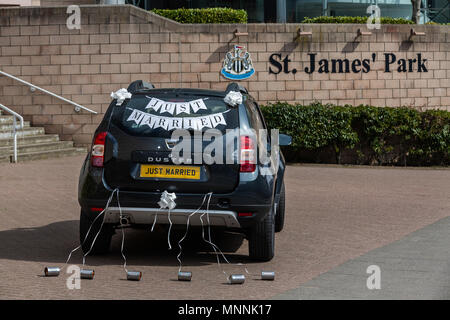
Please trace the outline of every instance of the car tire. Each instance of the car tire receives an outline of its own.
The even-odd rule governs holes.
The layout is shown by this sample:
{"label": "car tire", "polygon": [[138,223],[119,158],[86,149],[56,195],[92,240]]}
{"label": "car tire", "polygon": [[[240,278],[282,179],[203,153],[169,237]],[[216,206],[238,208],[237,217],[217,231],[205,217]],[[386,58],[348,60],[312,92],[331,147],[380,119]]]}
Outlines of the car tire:
{"label": "car tire", "polygon": [[[80,242],[82,249],[85,255],[88,251],[90,255],[94,255],[103,254],[109,252],[110,247],[111,243],[111,239],[114,233],[114,229],[112,225],[108,224],[102,224],[103,217],[99,217],[92,226],[91,230],[89,231],[91,225],[93,220],[90,219],[87,214],[81,211],[80,220]],[[98,232],[98,235],[92,248],[91,247],[93,241]],[[88,230],[89,234],[85,240]],[[100,226],[102,228],[99,233]]]}
{"label": "car tire", "polygon": [[280,197],[277,208],[275,219],[275,232],[279,232],[283,230],[284,226],[285,214],[285,186],[283,181],[280,192]]}
{"label": "car tire", "polygon": [[249,248],[249,254],[250,258],[255,260],[262,261],[270,261],[274,257],[275,243],[275,224],[272,212],[268,215],[254,227],[251,229],[248,240]]}

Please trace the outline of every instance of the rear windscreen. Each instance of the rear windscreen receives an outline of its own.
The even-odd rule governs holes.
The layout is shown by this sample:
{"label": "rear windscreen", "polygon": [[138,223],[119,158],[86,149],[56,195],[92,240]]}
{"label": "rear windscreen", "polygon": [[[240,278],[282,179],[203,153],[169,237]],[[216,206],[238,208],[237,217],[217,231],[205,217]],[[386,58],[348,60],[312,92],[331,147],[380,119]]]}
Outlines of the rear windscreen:
{"label": "rear windscreen", "polygon": [[166,93],[149,93],[147,94],[137,94],[132,96],[128,103],[124,103],[120,106],[114,106],[112,118],[112,123],[129,134],[141,136],[170,137],[173,130],[180,129],[184,129],[192,131],[204,131],[212,128],[217,129],[225,133],[225,129],[234,129],[238,127],[238,115],[237,108],[231,107],[224,103],[223,98],[219,97],[203,96],[175,93],[170,94]]}

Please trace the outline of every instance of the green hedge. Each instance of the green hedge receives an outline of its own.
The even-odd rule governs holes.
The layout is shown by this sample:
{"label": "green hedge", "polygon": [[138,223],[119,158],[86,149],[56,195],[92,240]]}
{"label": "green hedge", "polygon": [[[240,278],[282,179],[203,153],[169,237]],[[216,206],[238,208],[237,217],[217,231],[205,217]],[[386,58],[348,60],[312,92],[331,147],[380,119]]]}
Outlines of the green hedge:
{"label": "green hedge", "polygon": [[246,10],[241,10],[229,8],[215,8],[193,9],[189,9],[182,8],[178,9],[156,9],[150,10],[157,14],[180,23],[196,24],[219,23],[247,23],[248,16]]}
{"label": "green hedge", "polygon": [[427,25],[450,25],[450,23],[437,23],[433,21],[430,21],[425,23]]}
{"label": "green hedge", "polygon": [[[320,17],[311,18],[305,17],[302,23],[326,23],[347,24],[366,24],[368,17],[356,16],[339,16],[335,17],[327,16],[318,16]],[[414,22],[410,20],[402,18],[380,17],[380,24],[414,24]],[[374,22],[375,24],[375,19]]]}
{"label": "green hedge", "polygon": [[284,148],[287,161],[334,163],[369,164],[390,165],[450,165],[450,112],[439,110],[430,110],[422,112],[406,107],[397,108],[368,106],[362,105],[356,107],[347,105],[343,106],[327,105],[316,103],[307,106],[299,105],[292,105],[280,102],[261,107],[269,128],[278,128],[281,132],[293,136],[293,142],[291,146]]}

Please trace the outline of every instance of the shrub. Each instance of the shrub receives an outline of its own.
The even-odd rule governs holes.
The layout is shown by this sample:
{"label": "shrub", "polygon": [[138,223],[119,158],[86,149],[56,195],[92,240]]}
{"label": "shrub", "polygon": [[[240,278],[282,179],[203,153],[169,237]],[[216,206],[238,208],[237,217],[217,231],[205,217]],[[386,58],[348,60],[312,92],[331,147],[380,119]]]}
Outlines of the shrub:
{"label": "shrub", "polygon": [[438,110],[430,110],[423,112],[405,107],[398,108],[384,107],[377,107],[362,105],[356,107],[348,106],[323,105],[317,102],[307,106],[289,104],[279,102],[261,107],[269,128],[277,128],[283,133],[291,135],[293,139],[292,145],[284,149],[288,160],[293,161],[312,161],[317,162],[340,163],[393,165],[450,165],[450,112]]}
{"label": "shrub", "polygon": [[[339,16],[335,17],[327,16],[318,16],[320,17],[311,18],[305,17],[302,23],[326,23],[347,24],[366,24],[368,17],[356,16]],[[402,18],[380,17],[381,24],[414,24],[414,22],[410,20]],[[375,24],[375,19],[374,22]]]}
{"label": "shrub", "polygon": [[438,23],[433,21],[430,21],[425,23],[427,25],[450,25],[450,23]]}
{"label": "shrub", "polygon": [[181,8],[179,9],[156,9],[150,10],[154,13],[175,21],[182,23],[194,24],[221,23],[247,23],[248,16],[246,10],[227,8],[215,8],[193,9],[189,9]]}

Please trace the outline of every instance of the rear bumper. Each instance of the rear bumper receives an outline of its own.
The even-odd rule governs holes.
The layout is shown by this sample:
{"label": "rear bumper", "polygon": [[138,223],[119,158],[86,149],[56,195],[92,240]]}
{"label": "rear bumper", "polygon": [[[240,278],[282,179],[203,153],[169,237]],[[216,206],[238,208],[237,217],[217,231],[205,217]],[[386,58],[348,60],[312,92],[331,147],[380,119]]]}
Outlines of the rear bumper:
{"label": "rear bumper", "polygon": [[[170,211],[170,221],[176,225],[186,225],[189,216],[189,224],[192,226],[202,226],[202,220],[204,225],[219,226],[229,228],[240,228],[241,226],[237,218],[237,213],[233,211],[221,210],[207,210],[174,209]],[[111,207],[105,210],[105,223],[111,223],[115,224],[119,223],[121,212],[123,218],[127,219],[132,224],[143,224],[150,225],[156,220],[156,224],[169,224],[169,211],[156,208],[120,207]]]}
{"label": "rear bumper", "polygon": [[[274,184],[273,177],[264,177],[260,175],[254,181],[241,181],[233,192],[226,194],[213,193],[210,200],[209,211],[217,213],[214,224],[226,227],[230,226],[245,229],[250,228],[267,216],[272,210],[274,198]],[[85,161],[80,175],[78,195],[79,203],[84,213],[90,215],[91,219],[98,215],[99,211],[91,211],[90,208],[104,208],[113,190],[105,181],[102,169],[90,168]],[[159,208],[157,203],[160,199],[162,192],[139,192],[124,190],[120,190],[120,208],[127,208],[124,213],[130,214],[137,224],[149,222],[153,223],[154,216],[153,212]],[[180,218],[176,218],[177,223],[187,223],[187,215],[197,209],[206,210],[206,201],[200,209],[199,207],[205,198],[205,194],[185,193],[176,193],[176,206],[175,210],[179,210]],[[111,221],[118,221],[117,210],[112,208],[118,208],[117,198],[115,195],[111,202]],[[166,223],[167,219],[161,216],[161,220],[157,219],[157,223]],[[241,217],[238,213],[251,213],[251,216]],[[194,218],[193,223],[199,223]]]}

